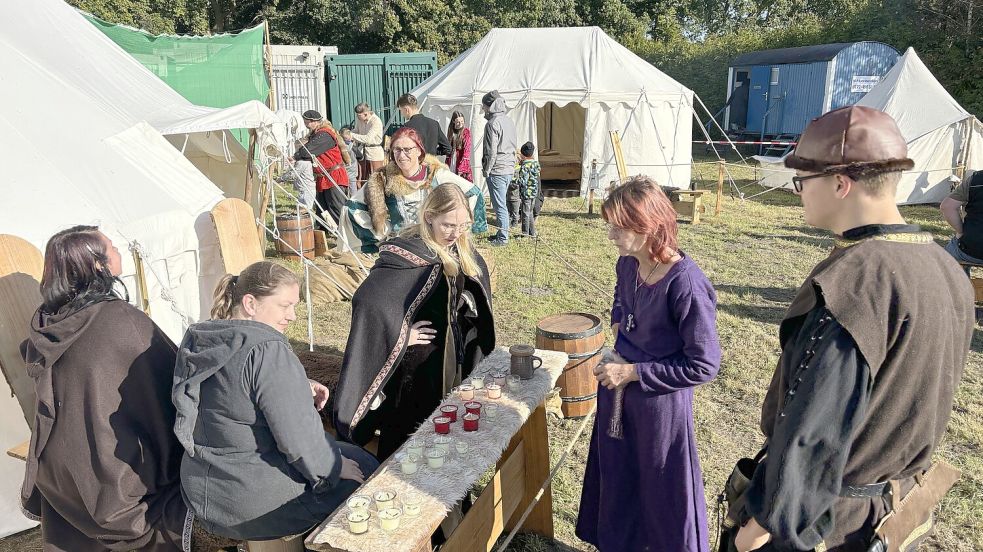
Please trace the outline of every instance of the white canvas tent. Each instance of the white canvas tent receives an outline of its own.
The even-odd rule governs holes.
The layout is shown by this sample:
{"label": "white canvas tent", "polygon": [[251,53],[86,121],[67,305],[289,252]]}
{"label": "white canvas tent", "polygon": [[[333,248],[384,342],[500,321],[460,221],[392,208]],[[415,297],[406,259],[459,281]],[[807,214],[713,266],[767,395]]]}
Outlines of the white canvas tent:
{"label": "white canvas tent", "polygon": [[[44,251],[46,240],[55,232],[77,224],[99,224],[123,253],[123,280],[132,296],[137,295],[134,262],[127,245],[134,244],[143,258],[151,317],[175,341],[180,340],[188,323],[199,318],[220,270],[217,239],[207,213],[224,195],[183,153],[161,134],[184,137],[198,150],[218,152],[225,161],[224,141],[232,148],[239,145],[226,133],[228,128],[265,128],[276,119],[261,103],[252,102],[224,110],[193,106],[140,65],[61,0],[38,0],[11,4],[4,13],[12,23],[0,27],[0,97],[5,108],[0,112],[0,148],[5,152],[0,181],[4,201],[0,207],[0,233],[18,235]],[[0,538],[34,524],[20,515],[17,500],[24,464],[0,454]],[[0,452],[28,439],[29,432],[16,400],[0,400]],[[240,188],[245,180],[246,158],[238,169]],[[212,175],[230,169],[215,163]],[[214,177],[223,187],[234,179]]]}
{"label": "white canvas tent", "polygon": [[[896,197],[898,204],[940,203],[948,194],[955,174],[960,166],[973,170],[983,169],[983,124],[955,101],[923,63],[913,49],[909,48],[890,71],[857,103],[887,112],[895,119],[908,145],[908,153],[915,163],[914,169],[903,174]],[[761,185],[791,189],[791,178],[795,172],[784,168],[779,158],[757,158],[763,167]]]}
{"label": "white canvas tent", "polygon": [[618,177],[608,130],[618,130],[629,174],[645,173],[656,178],[661,184],[678,188],[690,186],[692,108],[693,92],[625,48],[596,27],[560,28],[496,29],[451,62],[411,92],[422,102],[422,112],[446,126],[453,111],[463,111],[473,137],[472,161],[476,180],[480,178],[480,163],[484,122],[479,101],[485,93],[497,89],[506,101],[509,115],[516,124],[519,144],[533,140],[544,164],[551,156],[579,162],[582,194],[588,190],[592,159],[598,162],[601,189]]}

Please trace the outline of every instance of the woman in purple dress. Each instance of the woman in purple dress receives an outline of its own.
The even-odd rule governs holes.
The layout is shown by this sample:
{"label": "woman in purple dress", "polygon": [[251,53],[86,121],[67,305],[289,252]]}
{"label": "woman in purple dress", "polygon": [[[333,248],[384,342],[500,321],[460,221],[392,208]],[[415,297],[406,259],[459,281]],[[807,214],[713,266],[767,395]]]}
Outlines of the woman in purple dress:
{"label": "woman in purple dress", "polygon": [[609,226],[608,237],[619,250],[616,291],[611,320],[617,355],[594,370],[598,380],[597,413],[592,433],[576,535],[604,551],[707,552],[709,548],[704,491],[695,438],[692,401],[694,388],[713,379],[718,371],[721,355],[715,323],[716,298],[713,288],[698,266],[677,247],[676,213],[658,185],[648,177],[636,177],[611,192],[601,210]]}

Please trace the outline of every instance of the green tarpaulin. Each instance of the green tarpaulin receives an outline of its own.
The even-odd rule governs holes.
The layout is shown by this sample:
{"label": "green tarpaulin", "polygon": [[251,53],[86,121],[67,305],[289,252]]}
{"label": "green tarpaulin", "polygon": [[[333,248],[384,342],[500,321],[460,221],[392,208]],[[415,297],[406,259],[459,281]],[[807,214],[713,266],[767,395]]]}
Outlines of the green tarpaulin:
{"label": "green tarpaulin", "polygon": [[[264,24],[238,32],[207,36],[155,35],[126,26],[109,23],[90,14],[82,13],[86,18],[118,45],[193,104],[221,108],[228,107],[251,100],[266,101],[270,90],[264,68]],[[237,138],[246,145],[246,132],[237,132]]]}

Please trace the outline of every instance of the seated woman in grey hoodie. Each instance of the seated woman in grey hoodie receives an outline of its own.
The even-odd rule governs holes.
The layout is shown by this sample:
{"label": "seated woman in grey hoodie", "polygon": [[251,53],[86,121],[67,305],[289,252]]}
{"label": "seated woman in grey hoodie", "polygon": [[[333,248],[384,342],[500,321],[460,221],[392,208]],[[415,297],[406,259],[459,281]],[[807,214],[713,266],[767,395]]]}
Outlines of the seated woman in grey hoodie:
{"label": "seated woman in grey hoodie", "polygon": [[337,442],[324,432],[317,410],[327,401],[327,389],[309,380],[282,331],[296,318],[294,307],[299,301],[299,279],[284,267],[268,262],[257,262],[243,270],[239,276],[227,275],[218,286],[211,320],[190,326],[177,354],[172,397],[177,410],[175,432],[185,451],[181,467],[181,485],[186,502],[209,532],[237,539],[264,540],[306,532],[323,520],[362,483],[379,464],[373,456],[357,446]]}

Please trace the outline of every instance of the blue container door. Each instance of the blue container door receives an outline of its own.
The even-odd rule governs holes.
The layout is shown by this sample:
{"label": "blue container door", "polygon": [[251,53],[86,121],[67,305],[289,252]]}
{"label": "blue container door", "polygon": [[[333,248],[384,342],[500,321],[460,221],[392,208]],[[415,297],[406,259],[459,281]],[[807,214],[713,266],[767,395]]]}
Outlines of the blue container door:
{"label": "blue container door", "polygon": [[761,132],[762,122],[764,115],[767,111],[769,103],[769,96],[770,66],[755,66],[751,68],[750,85],[748,97],[747,120],[746,130],[750,132]]}

